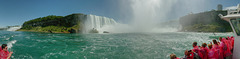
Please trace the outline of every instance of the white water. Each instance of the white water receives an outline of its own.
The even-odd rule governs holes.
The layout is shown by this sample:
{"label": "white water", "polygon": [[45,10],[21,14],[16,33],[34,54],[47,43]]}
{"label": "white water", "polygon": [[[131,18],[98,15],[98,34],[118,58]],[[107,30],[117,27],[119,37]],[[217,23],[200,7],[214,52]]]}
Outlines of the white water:
{"label": "white water", "polygon": [[92,14],[88,15],[87,14],[87,18],[85,22],[85,31],[87,34],[90,30],[95,29],[96,29],[100,32],[98,33],[102,33],[104,31],[109,31],[105,29],[101,29],[105,27],[106,28],[107,27],[116,25],[117,23],[114,19],[101,16],[91,15]]}
{"label": "white water", "polygon": [[15,31],[21,28],[21,26],[17,26],[19,27],[11,27],[6,30],[8,31]]}
{"label": "white water", "polygon": [[[120,3],[120,7],[121,11],[125,11],[120,13],[124,15],[128,15],[132,17],[129,20],[130,23],[129,24],[130,28],[133,28],[131,29],[136,31],[134,32],[174,32],[178,31],[179,27],[180,27],[179,24],[176,24],[175,26],[171,27],[168,26],[172,24],[173,23],[162,24],[160,24],[170,20],[177,20],[179,16],[182,16],[188,14],[186,13],[195,12],[205,11],[204,8],[205,10],[207,3],[208,5],[207,0],[192,0],[194,1],[186,0],[126,0],[121,0]],[[126,11],[131,13],[123,13],[126,12]],[[131,11],[128,11],[129,10]]]}
{"label": "white water", "polygon": [[15,40],[13,40],[7,43],[8,47],[8,48],[12,48],[13,47],[13,43],[14,44],[18,41]]}

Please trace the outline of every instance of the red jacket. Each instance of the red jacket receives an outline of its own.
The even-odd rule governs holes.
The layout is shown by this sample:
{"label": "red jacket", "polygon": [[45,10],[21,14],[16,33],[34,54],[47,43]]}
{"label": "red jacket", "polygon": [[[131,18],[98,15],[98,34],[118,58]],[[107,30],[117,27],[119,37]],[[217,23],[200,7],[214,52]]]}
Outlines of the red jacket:
{"label": "red jacket", "polygon": [[1,50],[0,53],[0,59],[7,59],[8,55],[9,57],[9,52],[7,51],[5,51]]}

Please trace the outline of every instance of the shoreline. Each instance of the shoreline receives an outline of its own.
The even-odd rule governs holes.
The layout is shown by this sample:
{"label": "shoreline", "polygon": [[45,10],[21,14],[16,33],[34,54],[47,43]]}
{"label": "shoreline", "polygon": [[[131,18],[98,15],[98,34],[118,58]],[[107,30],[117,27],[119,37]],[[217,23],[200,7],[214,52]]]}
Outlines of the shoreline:
{"label": "shoreline", "polygon": [[[234,33],[232,32],[195,32],[197,33]],[[176,31],[179,32],[193,32],[195,31]]]}
{"label": "shoreline", "polygon": [[16,30],[16,31],[29,32],[33,32],[46,33],[63,33],[70,34],[70,32],[58,32],[52,31],[54,32],[44,31],[39,31],[29,30],[25,30],[19,29],[21,30]]}

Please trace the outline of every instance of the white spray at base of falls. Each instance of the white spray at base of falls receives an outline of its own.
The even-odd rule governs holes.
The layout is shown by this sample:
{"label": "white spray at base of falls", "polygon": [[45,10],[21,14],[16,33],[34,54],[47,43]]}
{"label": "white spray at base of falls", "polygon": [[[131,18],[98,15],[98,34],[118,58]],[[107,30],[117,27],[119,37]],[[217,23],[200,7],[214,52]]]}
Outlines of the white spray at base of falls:
{"label": "white spray at base of falls", "polygon": [[164,23],[172,20],[178,20],[178,18],[191,12],[200,12],[206,10],[206,9],[210,3],[208,3],[208,0],[121,0],[119,1],[120,7],[120,14],[122,15],[126,15],[131,17],[128,19],[129,23],[129,26],[134,30],[136,30],[133,32],[175,32],[179,30],[181,26],[178,26],[181,24],[178,24],[174,26],[171,26],[174,24],[170,22],[168,23]]}
{"label": "white spray at base of falls", "polygon": [[93,15],[89,14],[91,15],[87,15],[87,18],[85,22],[85,27],[84,25],[85,29],[86,34],[87,33],[94,29],[96,29],[96,30],[100,32],[98,33],[102,33],[104,31],[109,31],[107,30],[102,29],[103,27],[107,28],[105,27],[111,26],[109,27],[116,25],[117,23],[114,19],[100,16]]}
{"label": "white spray at base of falls", "polygon": [[[171,26],[163,27],[165,28],[158,27],[154,26],[156,27],[149,29],[147,27],[143,27],[144,29],[144,30],[140,28],[140,27],[144,25],[144,24],[135,25],[129,24],[125,24],[117,23],[114,19],[105,17],[103,16],[90,15],[92,14],[89,15],[88,14],[84,23],[84,33],[88,33],[94,29],[96,29],[99,33],[103,33],[105,31],[112,33],[124,33],[139,32],[175,32],[177,31],[176,27]],[[139,26],[139,28],[135,27],[138,26]],[[159,24],[157,25],[162,25],[160,24]]]}
{"label": "white spray at base of falls", "polygon": [[84,33],[89,33],[91,30],[96,29],[99,33],[103,33],[105,31],[112,33],[124,33],[135,32],[136,30],[136,29],[128,24],[125,24],[117,23],[114,19],[102,16],[90,15],[92,14],[88,15],[87,16],[87,17],[85,21],[84,28]]}
{"label": "white spray at base of falls", "polygon": [[8,31],[15,31],[21,28],[21,26],[14,26],[16,27],[11,27],[6,30]]}

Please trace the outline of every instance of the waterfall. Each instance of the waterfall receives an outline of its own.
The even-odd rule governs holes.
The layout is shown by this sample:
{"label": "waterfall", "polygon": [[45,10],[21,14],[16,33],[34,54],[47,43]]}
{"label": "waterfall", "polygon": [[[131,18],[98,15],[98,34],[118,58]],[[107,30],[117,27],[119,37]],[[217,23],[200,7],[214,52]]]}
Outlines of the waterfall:
{"label": "waterfall", "polygon": [[14,26],[16,27],[11,27],[6,30],[8,31],[15,31],[21,28],[21,26]]}
{"label": "waterfall", "polygon": [[106,30],[100,29],[107,26],[111,26],[117,24],[117,23],[114,19],[101,16],[91,15],[92,14],[88,15],[87,16],[85,23],[85,32],[87,33],[92,30],[96,29],[96,30],[100,32],[98,33],[102,33],[104,31],[108,31]]}

